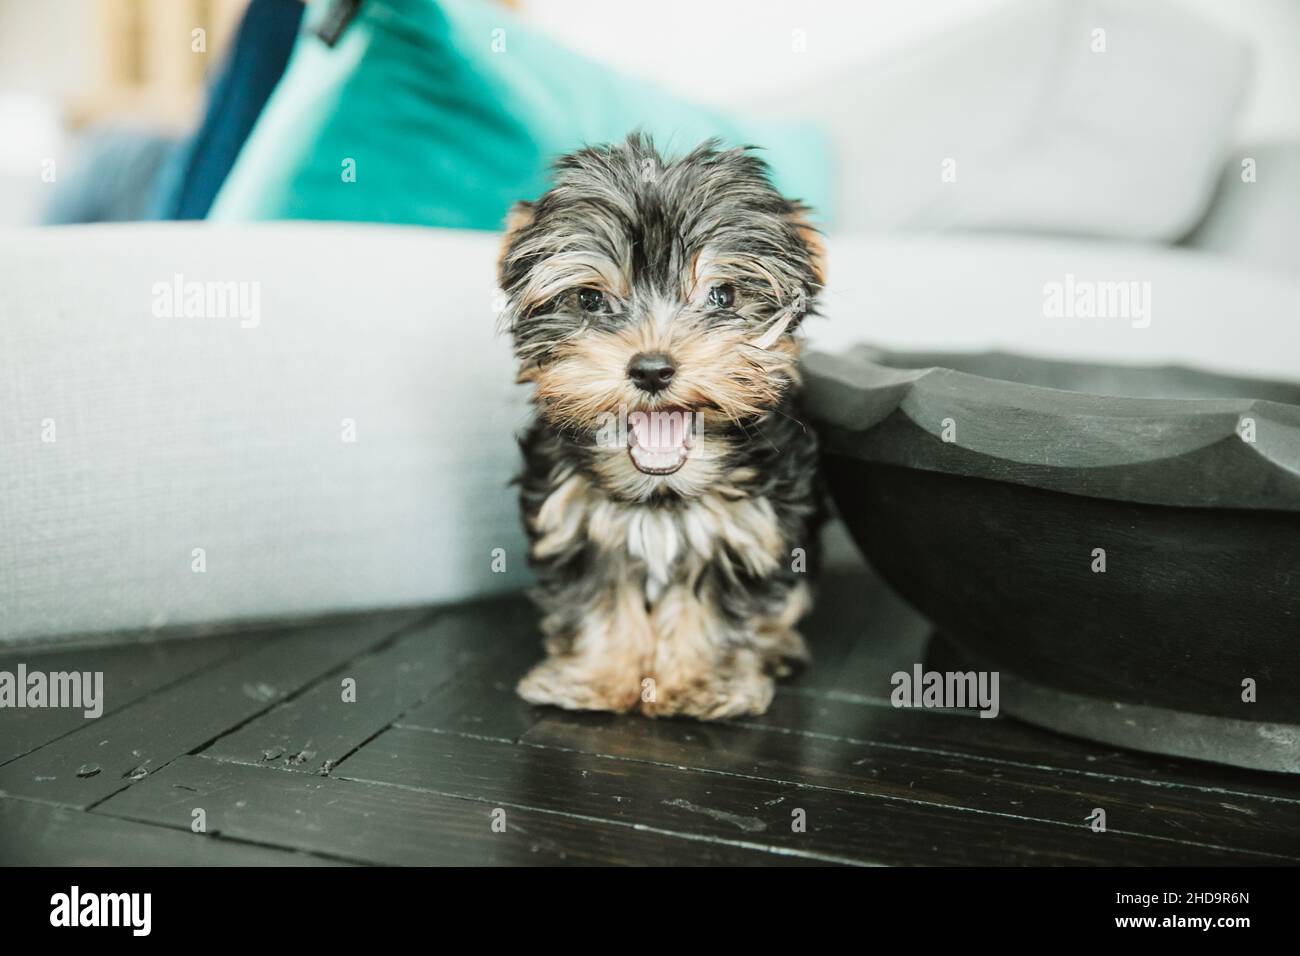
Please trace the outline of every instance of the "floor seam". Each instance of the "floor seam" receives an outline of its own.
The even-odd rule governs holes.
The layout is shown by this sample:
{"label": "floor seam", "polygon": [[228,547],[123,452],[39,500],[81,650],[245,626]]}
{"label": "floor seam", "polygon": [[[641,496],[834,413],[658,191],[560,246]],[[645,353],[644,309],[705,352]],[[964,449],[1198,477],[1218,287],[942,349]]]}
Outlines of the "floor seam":
{"label": "floor seam", "polygon": [[334,779],[345,782],[393,788],[408,792],[429,794],[490,807],[506,807],[523,811],[644,832],[713,845],[725,845],[759,851],[781,856],[789,856],[858,867],[876,865],[867,861],[813,851],[795,850],[777,846],[723,837],[706,836],[642,824],[630,823],[587,814],[581,814],[504,801],[499,801],[447,791],[343,775],[337,775]]}
{"label": "floor seam", "polygon": [[874,741],[815,731],[794,729],[759,723],[728,722],[728,726],[753,731],[761,731],[826,740],[854,745],[893,749],[982,762],[1033,770],[1039,770],[1109,780],[1120,780],[1151,787],[1181,789],[1202,793],[1233,796],[1269,802],[1300,804],[1300,799],[1250,791],[1242,791],[1174,781],[1152,780],[1135,776],[1051,765],[1036,764],[954,750],[947,750],[881,741]]}
{"label": "floor seam", "polygon": [[[915,799],[892,794],[882,794],[840,787],[698,767],[547,745],[521,739],[519,744],[537,749],[580,754],[589,757],[612,760],[782,785],[805,790],[850,794],[865,799],[876,799],[923,807],[938,808],[1002,819],[1010,819],[1072,829],[1090,830],[1088,823],[1071,823],[1063,821]],[[1266,851],[1244,849],[1134,831],[1113,829],[1106,831],[1140,839],[1243,855],[1290,861],[1300,861],[1300,856],[1270,853]],[[407,728],[430,733],[469,736],[455,731],[411,727]],[[363,778],[347,777],[360,782],[383,784],[387,782]]]}

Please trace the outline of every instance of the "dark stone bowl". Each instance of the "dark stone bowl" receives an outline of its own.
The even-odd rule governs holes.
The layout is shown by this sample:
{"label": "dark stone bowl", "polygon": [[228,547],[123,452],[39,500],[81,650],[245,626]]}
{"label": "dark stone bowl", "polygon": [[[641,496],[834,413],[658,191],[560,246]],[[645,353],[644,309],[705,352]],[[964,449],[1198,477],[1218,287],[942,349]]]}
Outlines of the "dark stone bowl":
{"label": "dark stone bowl", "polygon": [[1002,710],[1033,723],[1112,744],[1269,770],[1300,773],[1300,385],[1235,379],[1179,368],[1127,368],[1065,363],[1004,355],[889,354],[863,347],[840,356],[812,353],[806,360],[807,406],[823,441],[825,474],[836,506],[864,555],[885,579],[936,626],[929,664],[939,670],[998,670]]}

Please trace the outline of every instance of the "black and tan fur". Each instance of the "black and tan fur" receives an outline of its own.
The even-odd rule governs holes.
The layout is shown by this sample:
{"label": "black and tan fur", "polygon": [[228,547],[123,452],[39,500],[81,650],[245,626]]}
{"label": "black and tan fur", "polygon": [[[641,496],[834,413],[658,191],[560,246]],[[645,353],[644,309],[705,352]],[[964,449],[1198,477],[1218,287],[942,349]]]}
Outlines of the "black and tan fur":
{"label": "black and tan fur", "polygon": [[[634,135],[625,144],[584,149],[557,162],[553,187],[534,203],[520,203],[511,213],[499,268],[521,380],[533,384],[537,416],[521,443],[526,461],[520,493],[548,657],[519,682],[518,692],[528,701],[571,708],[716,718],[764,711],[772,698],[774,678],[808,655],[795,625],[811,604],[807,582],[815,556],[816,442],[797,410],[799,327],[822,285],[821,247],[801,208],[772,188],[765,166],[751,151],[706,144],[682,158],[666,162],[647,139]],[[701,425],[684,463],[672,474],[645,473],[624,444],[600,440],[601,428],[620,412],[689,410]],[[634,355],[668,355],[673,377],[663,391],[648,393],[628,377]]]}

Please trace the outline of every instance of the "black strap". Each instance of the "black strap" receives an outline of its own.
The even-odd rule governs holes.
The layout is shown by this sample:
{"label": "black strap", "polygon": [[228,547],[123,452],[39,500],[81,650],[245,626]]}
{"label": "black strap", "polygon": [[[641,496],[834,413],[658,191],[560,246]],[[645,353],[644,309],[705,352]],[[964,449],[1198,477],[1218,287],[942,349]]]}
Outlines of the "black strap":
{"label": "black strap", "polygon": [[314,34],[329,46],[333,47],[359,10],[362,0],[331,0],[330,6],[324,18]]}

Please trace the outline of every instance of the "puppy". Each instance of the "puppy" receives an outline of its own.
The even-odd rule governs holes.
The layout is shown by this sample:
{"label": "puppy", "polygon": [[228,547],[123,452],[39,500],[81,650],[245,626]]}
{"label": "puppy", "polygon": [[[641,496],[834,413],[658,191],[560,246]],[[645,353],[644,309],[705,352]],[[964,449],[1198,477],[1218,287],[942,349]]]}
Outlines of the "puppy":
{"label": "puppy", "polygon": [[773,697],[774,679],[809,656],[795,625],[810,607],[809,575],[819,510],[816,440],[797,410],[799,329],[823,283],[821,244],[801,205],[782,197],[771,184],[765,164],[749,151],[707,143],[679,160],[664,160],[648,139],[636,133],[623,144],[582,149],[557,161],[552,187],[537,202],[516,204],[509,217],[498,273],[521,380],[534,385],[535,420],[521,441],[526,464],[520,496],[548,656],[519,682],[517,692],[530,702],[573,709],[716,718],[763,713]]}

